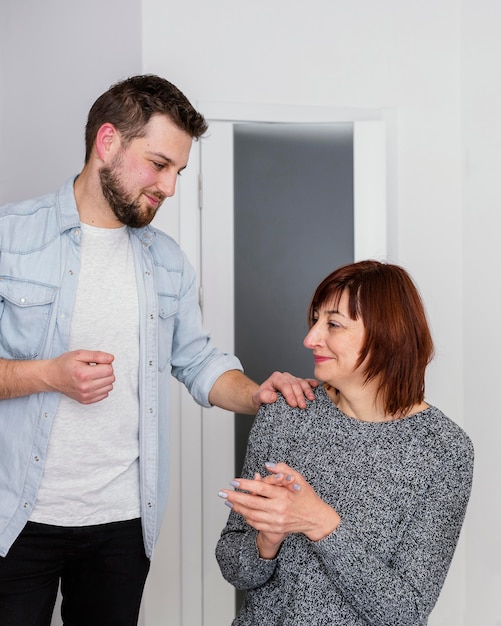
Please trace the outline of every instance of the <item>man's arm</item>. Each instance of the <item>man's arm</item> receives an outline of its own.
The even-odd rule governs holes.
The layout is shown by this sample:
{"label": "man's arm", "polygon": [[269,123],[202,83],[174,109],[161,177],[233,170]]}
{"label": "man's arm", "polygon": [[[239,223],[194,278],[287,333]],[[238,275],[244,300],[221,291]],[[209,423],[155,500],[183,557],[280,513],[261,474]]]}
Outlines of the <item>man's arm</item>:
{"label": "man's arm", "polygon": [[114,357],[110,354],[98,351],[77,350],[65,353],[53,359],[41,360],[14,360],[0,359],[0,400],[30,395],[34,393],[53,391],[60,392],[83,404],[98,402],[108,396],[113,387],[114,378],[112,362]]}
{"label": "man's arm", "polygon": [[211,404],[233,412],[252,415],[256,414],[261,404],[272,403],[276,401],[278,391],[282,393],[290,406],[295,407],[305,408],[307,399],[312,400],[314,396],[312,387],[318,386],[318,382],[312,379],[304,379],[298,378],[288,373],[275,372],[260,386],[238,370],[230,370],[223,373],[215,382],[209,394],[209,400]]}

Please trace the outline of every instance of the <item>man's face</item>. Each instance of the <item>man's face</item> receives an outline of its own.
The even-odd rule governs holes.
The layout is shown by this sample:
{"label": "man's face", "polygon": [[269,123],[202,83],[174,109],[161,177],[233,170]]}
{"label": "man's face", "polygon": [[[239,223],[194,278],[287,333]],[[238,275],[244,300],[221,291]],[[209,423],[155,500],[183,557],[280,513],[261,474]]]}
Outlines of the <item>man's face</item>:
{"label": "man's face", "polygon": [[104,165],[100,170],[100,181],[103,194],[111,209],[121,224],[136,228],[149,224],[166,197],[174,195],[177,177],[187,164],[192,143],[192,139],[189,134],[177,128],[171,120],[163,115],[154,115],[147,124],[145,136],[133,139],[127,147],[122,147],[109,165]]}

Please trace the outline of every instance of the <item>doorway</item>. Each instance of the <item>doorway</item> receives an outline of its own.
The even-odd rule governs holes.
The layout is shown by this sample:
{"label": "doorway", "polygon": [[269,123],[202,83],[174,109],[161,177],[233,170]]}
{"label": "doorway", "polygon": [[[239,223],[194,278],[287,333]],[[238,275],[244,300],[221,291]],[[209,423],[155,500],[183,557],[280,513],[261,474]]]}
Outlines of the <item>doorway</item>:
{"label": "doorway", "polygon": [[[250,378],[261,382],[275,369],[287,370],[302,376],[311,376],[311,357],[302,346],[307,324],[306,312],[313,289],[322,278],[338,265],[363,258],[386,258],[386,166],[385,125],[381,120],[354,120],[343,115],[341,121],[328,113],[321,119],[307,112],[288,120],[268,114],[250,117],[244,112],[242,116],[221,114],[222,119],[208,117],[210,128],[208,137],[200,142],[201,217],[200,246],[200,275],[204,324],[220,348],[238,354]],[[228,514],[227,508],[217,502],[217,491],[239,473],[252,418],[231,415],[218,409],[203,410],[201,424],[202,439],[203,557],[203,609],[205,626],[231,622],[235,611],[235,592],[221,577],[214,555],[214,549]]]}
{"label": "doorway", "polygon": [[[249,377],[257,381],[264,381],[274,370],[287,371],[302,377],[312,377],[311,354],[301,344],[307,330],[306,312],[314,287],[334,268],[354,260],[353,180],[353,123],[319,124],[283,124],[234,124],[234,324],[235,352],[241,360]],[[237,415],[235,419],[235,476],[239,473],[242,466],[248,434],[253,421],[249,416]]]}

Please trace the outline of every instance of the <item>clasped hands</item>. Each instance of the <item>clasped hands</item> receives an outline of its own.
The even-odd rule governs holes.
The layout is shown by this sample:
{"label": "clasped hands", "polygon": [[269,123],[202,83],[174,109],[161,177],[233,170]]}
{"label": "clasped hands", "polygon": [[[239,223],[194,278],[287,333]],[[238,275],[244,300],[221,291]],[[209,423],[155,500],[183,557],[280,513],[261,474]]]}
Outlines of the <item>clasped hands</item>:
{"label": "clasped hands", "polygon": [[284,463],[266,463],[265,467],[269,474],[263,477],[257,472],[253,479],[236,478],[230,483],[236,490],[221,490],[218,495],[225,500],[226,504],[245,519],[247,523],[258,531],[257,545],[261,558],[271,559],[275,557],[284,539],[291,533],[302,533],[312,541],[317,541],[327,536],[337,528],[341,520],[337,512],[319,497],[302,475]]}

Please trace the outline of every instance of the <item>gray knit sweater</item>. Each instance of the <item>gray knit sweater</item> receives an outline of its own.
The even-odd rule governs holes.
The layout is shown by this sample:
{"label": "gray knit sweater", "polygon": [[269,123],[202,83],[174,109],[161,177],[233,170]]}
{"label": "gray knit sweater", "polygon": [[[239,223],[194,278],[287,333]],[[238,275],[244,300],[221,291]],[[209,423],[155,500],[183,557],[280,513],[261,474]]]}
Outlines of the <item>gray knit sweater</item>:
{"label": "gray knit sweater", "polygon": [[262,406],[251,432],[242,477],[251,478],[257,470],[262,474],[267,461],[284,462],[302,474],[321,498],[335,508],[343,520],[337,530],[319,542],[312,542],[302,534],[289,534],[274,560],[260,559],[256,547],[256,531],[232,511],[216,548],[216,555],[223,575],[234,587],[247,591],[244,604],[233,624],[240,626],[424,626],[442,588],[457,542],[471,489],[473,466],[473,447],[467,435],[435,406],[404,419],[382,423],[361,422],[342,414],[320,386],[314,400],[303,410],[290,408],[281,396],[275,404]]}

